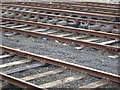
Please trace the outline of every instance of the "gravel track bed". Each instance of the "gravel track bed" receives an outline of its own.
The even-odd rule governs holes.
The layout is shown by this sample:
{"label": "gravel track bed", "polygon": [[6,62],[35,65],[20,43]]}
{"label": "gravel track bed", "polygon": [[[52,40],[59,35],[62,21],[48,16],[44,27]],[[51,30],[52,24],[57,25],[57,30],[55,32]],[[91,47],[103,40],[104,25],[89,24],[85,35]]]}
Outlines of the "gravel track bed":
{"label": "gravel track bed", "polygon": [[[78,50],[74,48],[76,47],[80,47],[78,45],[65,43],[53,41],[54,40],[49,40],[45,41],[40,39],[31,37],[27,38],[26,39],[24,35],[17,35],[10,37],[4,37],[4,35],[1,35],[0,41],[2,41],[2,43],[3,45],[18,49],[24,50],[30,52],[58,59],[73,63],[86,66],[93,68],[120,75],[119,68],[120,70],[120,64],[119,60],[120,58],[114,59],[113,59],[107,56],[111,55],[115,55],[116,54],[104,53],[103,52],[103,51],[98,50],[86,47],[85,46],[82,50]],[[69,76],[75,75],[79,75],[81,73],[69,70],[67,71],[69,72],[64,72],[59,74],[53,75],[48,75],[48,77],[43,77],[32,80],[30,82],[38,85],[54,81],[54,80],[58,80]],[[69,88],[68,90],[72,89],[73,90],[72,88],[78,88],[79,87],[95,81],[99,80],[99,79],[89,75],[86,78],[68,83],[63,85],[59,85],[52,88],[52,90],[59,90],[59,88]],[[61,68],[51,65],[47,67],[40,67],[32,69],[25,70],[25,71],[12,74],[11,75],[18,78],[22,78],[23,77],[32,75],[49,71]],[[15,61],[22,60],[21,57],[15,56],[8,59],[9,58],[7,58],[0,60],[0,63],[2,60],[2,64]],[[112,82],[108,85],[106,85],[100,88],[112,88],[112,90],[119,90],[120,86],[119,84],[113,83]],[[15,66],[8,67],[1,70],[8,70],[19,67],[23,67],[26,65],[34,63],[39,63],[36,61],[32,61],[32,62]],[[96,41],[98,43],[110,40],[112,39],[104,38]],[[120,43],[115,43],[117,44],[111,44],[114,46],[120,46]],[[0,30],[0,35],[1,33],[1,31]],[[18,90],[17,88],[16,90]],[[75,90],[77,89],[73,89]]]}
{"label": "gravel track bed", "polygon": [[28,37],[30,38],[25,38],[24,35],[15,35],[11,37],[4,37],[4,35],[2,39],[3,41],[3,45],[12,47],[13,48],[19,48],[19,49],[34,53],[47,56],[50,57],[62,60],[77,64],[91,67],[97,69],[112,73],[119,74],[118,72],[119,64],[118,66],[119,60],[119,58],[115,59],[113,59],[107,56],[112,55],[108,53],[102,53],[103,51],[90,48],[86,47],[83,48],[85,49],[79,50],[75,49],[75,43],[74,45],[72,44],[67,44],[59,42],[55,42],[52,40],[47,40],[45,41],[38,38]]}
{"label": "gravel track bed", "polygon": [[[78,50],[74,48],[79,46],[78,45],[65,43],[60,42],[56,42],[52,40],[48,40],[46,41],[36,38],[31,37],[27,38],[26,39],[24,35],[15,35],[11,37],[4,37],[4,35],[2,35],[2,37],[0,40],[2,40],[2,44],[6,46],[12,47],[18,49],[24,50],[30,52],[38,54],[43,55],[54,58],[67,61],[73,63],[86,66],[93,68],[120,75],[120,72],[118,71],[120,67],[119,64],[119,58],[115,59],[110,58],[107,56],[112,55],[114,55],[115,54],[105,53],[103,55],[102,51],[86,47],[85,46],[82,50]],[[68,71],[67,73],[66,71],[59,74],[51,75],[46,76],[48,77],[43,77],[32,80],[30,82],[38,85],[51,82],[53,81],[62,79],[66,77],[80,74],[81,73],[69,70]],[[52,65],[51,65],[47,67],[40,67],[32,69],[29,69],[22,72],[19,72],[12,74],[11,75],[18,78],[22,78],[23,77],[32,75],[49,71],[54,70],[60,68]],[[77,88],[79,87],[93,82],[98,80],[100,79],[91,76],[87,76],[86,78],[79,80],[74,81],[63,85],[59,85],[52,88],[54,89],[59,88]],[[0,61],[2,61],[2,64],[19,60],[23,60],[20,57],[16,56],[10,58],[6,58]],[[23,67],[29,64],[38,63],[37,61],[33,61],[31,62],[15,66],[13,66],[2,69],[3,71],[13,69],[19,67]],[[108,85],[106,85],[101,88],[120,88],[120,85],[115,83],[111,83]],[[112,39],[105,38],[97,41],[98,43],[110,40]],[[119,46],[120,43],[116,43],[118,44],[112,44],[115,46]],[[0,33],[1,35],[1,31]]]}

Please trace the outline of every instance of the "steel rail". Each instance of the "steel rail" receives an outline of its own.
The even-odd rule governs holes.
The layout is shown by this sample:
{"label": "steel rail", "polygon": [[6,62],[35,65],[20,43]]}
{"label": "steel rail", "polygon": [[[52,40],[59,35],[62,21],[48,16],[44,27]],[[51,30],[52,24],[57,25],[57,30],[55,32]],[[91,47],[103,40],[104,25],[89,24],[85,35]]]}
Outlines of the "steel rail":
{"label": "steel rail", "polygon": [[80,65],[74,64],[67,62],[61,60],[55,59],[48,57],[36,54],[31,53],[29,52],[23,51],[16,49],[15,49],[8,47],[4,46],[0,46],[0,49],[4,50],[2,51],[4,52],[16,55],[23,57],[30,58],[34,60],[40,61],[46,63],[51,64],[62,67],[66,67],[66,68],[80,72],[85,72],[89,74],[100,78],[104,78],[114,82],[120,83],[120,76],[115,74],[109,73],[102,71],[87,67]]}
{"label": "steel rail", "polygon": [[0,26],[1,27],[0,30],[4,31],[13,32],[24,34],[36,37],[41,38],[46,38],[54,40],[56,40],[64,42],[74,43],[80,45],[82,45],[94,48],[99,49],[100,49],[110,52],[119,53],[120,51],[120,47],[111,46],[107,45],[103,45],[96,43],[92,42],[88,42],[81,40],[76,40],[63,37],[61,37],[53,35],[44,34],[30,31],[25,30],[21,30],[13,28],[6,27],[4,26]]}
{"label": "steel rail", "polygon": [[[0,80],[4,80],[12,84],[26,89],[30,89],[31,90],[31,89],[36,90],[46,90],[44,89],[43,88],[43,87],[38,86],[28,82],[22,80],[9,75],[5,74],[1,72],[0,73]],[[0,48],[1,48],[1,47],[0,46]],[[2,47],[2,49],[3,49],[3,48]]]}
{"label": "steel rail", "polygon": [[[99,7],[100,8],[101,7],[101,8],[104,7],[104,8],[111,8],[111,9],[120,9],[119,6],[120,6],[120,4],[112,4],[112,7],[111,6],[107,6],[107,5],[103,6],[103,3],[102,6],[93,4],[93,5],[89,5],[93,3],[90,3],[85,5],[86,2],[52,2],[52,3],[56,3],[56,4],[68,4],[68,5],[83,5],[83,6],[89,6],[89,7]],[[105,3],[105,4],[109,4],[109,3]],[[116,5],[113,7],[113,5]],[[117,7],[116,7],[117,6]]]}
{"label": "steel rail", "polygon": [[78,22],[82,22],[91,24],[95,24],[106,25],[111,25],[117,28],[118,30],[120,27],[120,23],[119,23],[108,21],[95,20],[89,19],[83,19],[75,17],[70,17],[66,16],[68,17],[59,15],[50,14],[46,14],[33,12],[21,11],[14,10],[6,9],[0,9],[2,12],[5,11],[9,12],[18,13],[30,15],[34,15],[38,17],[43,16],[41,17],[52,18],[57,19],[68,20],[66,21],[70,20]]}
{"label": "steel rail", "polygon": [[[89,4],[93,4],[94,6],[94,4],[101,5],[107,5],[116,6],[120,6],[120,4],[114,4],[108,3],[96,2],[80,2],[81,3]],[[76,3],[80,3],[78,2],[76,2]]]}
{"label": "steel rail", "polygon": [[[34,5],[38,7],[40,7],[36,5],[42,5],[41,7],[49,7],[49,6],[60,6],[61,9],[64,9],[64,8],[61,8],[61,7],[67,7],[68,9],[66,10],[81,11],[81,9],[93,9],[93,10],[103,10],[103,11],[117,12],[118,13],[119,9],[112,9],[112,8],[103,8],[102,6],[100,9],[99,7],[88,7],[88,6],[82,6],[81,4],[80,6],[76,6],[76,5],[67,5],[67,4],[56,4],[56,3],[43,3],[43,2],[18,2],[18,3],[4,3],[4,4],[15,4],[15,5],[24,5],[25,4],[25,5],[30,5],[30,6],[33,6]],[[82,12],[92,12],[92,13],[109,14],[104,12],[96,12],[96,11],[84,11],[84,10],[82,10]],[[110,15],[116,15],[115,13],[112,14],[112,13],[109,13]],[[69,9],[69,8],[71,8],[71,7],[75,9]],[[51,7],[54,8],[54,7]],[[23,4],[23,3],[25,3]],[[44,6],[43,5],[44,5]],[[57,7],[58,8],[58,7]],[[79,10],[78,10],[79,9]]]}
{"label": "steel rail", "polygon": [[[84,6],[91,7],[102,8],[106,8],[111,9],[109,8],[113,9],[120,9],[120,8],[119,8],[120,4],[112,4],[112,8],[111,6],[107,6],[105,5],[104,7],[102,3],[102,6],[96,5],[90,5],[90,3],[86,5],[85,6],[85,2],[57,2],[43,1],[38,2],[36,1],[26,1],[29,3],[39,3],[37,4],[41,3],[45,3],[49,4],[50,3],[55,4],[53,3],[58,4],[64,4],[68,5],[66,4],[70,5],[79,6],[80,5],[84,7]],[[11,2],[1,2],[4,3],[9,3],[7,4],[13,3]],[[12,2],[14,3],[23,3],[25,2]],[[117,5],[117,7],[114,6],[113,8],[113,5]],[[109,3],[104,3],[107,4],[111,4]],[[92,2],[91,1],[91,3],[92,3]]]}
{"label": "steel rail", "polygon": [[4,18],[0,18],[0,20],[2,20],[16,23],[20,23],[25,24],[38,26],[43,27],[47,27],[52,28],[58,30],[56,29],[62,30],[74,32],[85,34],[93,35],[98,36],[112,38],[116,39],[120,39],[120,35],[118,34],[109,33],[98,31],[91,30],[78,28],[68,27],[68,26],[54,25],[45,23],[37,22],[28,21],[15,19]]}
{"label": "steel rail", "polygon": [[120,18],[120,15],[112,15],[100,14],[90,13],[80,12],[68,10],[57,9],[49,8],[37,7],[33,6],[35,7],[31,6],[21,5],[7,4],[2,4],[2,6],[8,6],[12,7],[10,6],[17,7],[28,8],[36,10],[45,11],[55,12],[60,13],[71,14],[85,16],[90,16],[98,18],[102,18],[109,19],[116,18]]}
{"label": "steel rail", "polygon": [[[103,11],[105,12],[97,12],[99,13],[103,14],[101,13],[106,14],[105,11],[106,11],[109,12],[107,11],[112,12],[117,12],[115,13],[119,14],[119,10],[120,8],[114,8],[100,7],[93,6],[81,5],[83,4],[79,5],[68,4],[64,4],[56,3],[58,4],[54,3],[56,5],[64,6],[68,7],[72,7],[77,9],[77,8],[81,9],[81,8],[85,9],[83,8],[87,9],[96,10]],[[92,11],[93,13],[96,11]],[[112,15],[112,14],[111,13],[111,15]],[[114,14],[113,13],[113,15],[114,15]],[[90,11],[90,12],[91,12],[91,11]]]}

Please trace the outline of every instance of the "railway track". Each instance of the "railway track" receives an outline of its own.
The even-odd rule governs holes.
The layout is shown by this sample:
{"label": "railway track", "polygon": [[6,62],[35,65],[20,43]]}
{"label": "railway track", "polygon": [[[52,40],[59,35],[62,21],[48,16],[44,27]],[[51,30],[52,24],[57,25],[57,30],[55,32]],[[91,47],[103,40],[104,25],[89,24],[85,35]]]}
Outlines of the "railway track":
{"label": "railway track", "polygon": [[25,5],[34,6],[41,7],[45,7],[50,8],[50,7],[59,9],[63,9],[64,11],[64,9],[68,10],[77,11],[87,12],[90,13],[88,12],[97,13],[103,14],[116,15],[114,14],[118,15],[118,13],[119,9],[106,8],[102,8],[101,6],[101,8],[95,7],[81,6],[83,5],[79,6],[72,5],[62,4],[57,4],[53,2],[54,3],[50,2],[45,3],[44,1],[44,3],[42,2],[37,3],[39,2],[26,2],[28,3],[24,2],[18,2],[16,3],[7,3],[5,4],[10,4]]}
{"label": "railway track", "polygon": [[[68,5],[74,5],[74,6],[78,6],[81,5],[81,6],[88,6],[88,7],[108,8],[108,9],[111,8],[112,9],[113,8],[113,9],[119,9],[119,4],[110,4],[110,3],[98,3],[98,2],[49,2],[49,1],[41,1],[41,2],[38,2],[38,5],[39,3],[47,3],[48,4],[48,3],[55,3],[55,4],[66,4],[67,5],[68,4]],[[28,1],[28,3],[37,3],[36,1]],[[14,2],[14,3],[23,3],[23,2]],[[8,2],[5,2],[5,3],[8,3]],[[95,3],[98,3],[98,4],[95,4]],[[99,5],[98,5],[99,4]]]}
{"label": "railway track", "polygon": [[[112,34],[112,33],[104,33],[104,32],[99,32],[99,31],[96,32],[96,31],[93,31],[91,32],[91,31],[86,31],[84,29],[82,31],[80,31],[80,33],[87,34],[88,33],[88,34],[97,35],[97,36],[104,36],[104,37],[115,38],[115,39],[119,39],[119,35],[118,34]],[[73,31],[73,28],[72,29],[70,28],[62,26],[62,27],[59,26],[55,26],[55,25],[47,25],[42,23],[41,24],[37,25],[36,21],[35,23],[31,23],[31,22],[29,22],[29,25],[36,25],[39,26],[40,25],[41,26],[41,24],[42,24],[42,26],[45,26],[46,27],[46,26],[50,28],[53,28],[53,29],[60,29],[63,28],[63,30],[67,30],[67,31]],[[16,20],[13,20],[13,19],[1,18],[2,20],[7,20],[8,21],[8,20],[13,22],[16,22]],[[73,40],[71,41],[67,39],[65,39],[66,41],[74,42],[78,44],[78,42],[75,41],[75,40],[74,41]],[[21,22],[21,21],[17,20],[17,22],[23,23],[22,24],[28,23],[28,22]],[[74,30],[75,32],[78,32],[78,30],[75,28],[75,30]],[[67,35],[65,34],[66,37],[68,35],[69,36],[70,34],[67,34]],[[8,28],[7,29],[4,27],[4,30],[7,30]],[[53,38],[56,38],[52,36],[52,40]],[[63,38],[60,38],[58,39],[59,40],[59,39],[63,39]],[[115,52],[117,49],[114,49]],[[84,45],[87,45],[88,43],[85,44]],[[93,44],[90,45],[94,46]],[[20,11],[17,12],[20,13]],[[42,34],[42,36],[45,36]],[[2,9],[5,10],[5,9]],[[6,11],[7,12],[8,10]],[[14,9],[13,12],[14,12]],[[16,30],[14,29],[16,31]],[[49,37],[50,38],[50,36]],[[25,13],[25,12],[24,12]],[[30,13],[29,13],[30,14]],[[38,15],[38,14],[37,15]],[[64,27],[64,28],[63,27]],[[9,28],[10,29],[10,28]],[[71,30],[70,29],[71,29]],[[64,35],[63,36],[64,36]],[[63,41],[63,40],[62,40]],[[101,46],[101,45],[100,45]],[[96,46],[95,46],[96,47]],[[103,47],[102,47],[103,48]],[[109,47],[110,48],[110,47]],[[118,48],[119,49],[119,48]],[[111,50],[111,49],[110,49]],[[113,50],[113,49],[112,49]],[[118,51],[119,51],[119,50]]]}
{"label": "railway track", "polygon": [[[37,26],[42,25],[43,27],[47,27],[56,29],[60,29],[60,28],[67,31],[78,32],[76,33],[89,34],[99,36],[107,37],[116,39],[120,39],[120,38],[119,34],[108,33],[106,32],[100,31],[96,31],[91,29],[90,31],[89,29],[77,28],[71,27],[59,25],[55,25],[51,23],[46,23],[36,22],[29,20],[28,23],[30,25],[36,25]],[[25,24],[24,20],[25,22],[25,20],[14,19],[6,18],[0,18],[2,21],[5,21],[16,22],[20,23],[18,22],[23,23]]]}
{"label": "railway track", "polygon": [[[90,25],[95,24],[105,25],[103,26],[108,25],[109,25],[113,26],[118,29],[120,28],[120,23],[119,22],[105,21],[98,20],[86,19],[75,17],[74,17],[66,16],[68,17],[64,16],[51,14],[39,13],[35,12],[31,12],[20,10],[14,10],[2,8],[1,11],[2,9],[2,16],[5,17],[9,17],[14,18],[12,17],[17,18],[21,18],[22,20],[22,16],[25,16],[26,14],[26,18],[31,18],[35,19],[36,17],[36,21],[38,17],[38,19],[42,18],[45,19],[43,18],[48,19],[50,19],[48,18],[53,19],[64,20],[68,22],[69,21],[77,22],[75,23],[79,25],[81,23],[88,23],[89,25],[92,24]],[[13,16],[16,15],[15,17]],[[77,25],[76,27],[78,27]],[[30,16],[27,16],[28,15]]]}
{"label": "railway track", "polygon": [[[111,83],[111,82],[115,82],[115,84],[120,83],[120,76],[110,73],[105,72],[87,67],[70,63],[61,60],[50,58],[45,56],[34,54],[29,52],[23,51],[16,49],[4,46],[0,46],[0,50],[2,50],[2,54],[0,57],[0,58],[4,60],[4,64],[1,64],[0,67],[4,71],[0,73],[0,76],[2,76],[1,80],[6,81],[8,82],[6,83],[11,83],[11,84],[19,86],[25,89],[26,88],[28,88],[38,90],[48,88],[55,88],[60,86],[64,88],[64,86],[63,84],[67,85],[68,82],[68,88],[70,83],[71,84],[74,85],[76,80],[76,83],[80,83],[75,87],[84,88],[98,88]],[[87,84],[80,84],[81,80],[82,82],[86,82],[85,79],[92,77],[92,79],[95,79],[91,82],[87,82]],[[9,59],[11,56],[14,58],[15,58],[15,56],[21,56],[15,60],[15,59]],[[5,72],[5,68],[7,69]],[[4,58],[8,58],[8,59],[6,59]],[[48,81],[49,80],[51,81]]]}
{"label": "railway track", "polygon": [[[92,53],[96,55],[96,53],[90,52],[89,51],[87,47],[91,47],[89,49],[94,50],[98,53],[105,51],[112,52],[109,54],[115,54],[115,56],[107,56],[110,58],[115,59],[119,57],[120,51],[119,42],[120,38],[119,31],[119,20],[114,22],[113,23],[111,19],[119,18],[119,16],[109,15],[110,19],[107,14],[105,17],[101,14],[100,18],[102,18],[101,20],[91,19],[89,18],[91,17],[95,18],[99,18],[99,14],[89,15],[89,14],[74,12],[74,14],[70,10],[66,11],[61,9],[45,8],[44,5],[52,5],[57,3],[52,1],[52,4],[45,4],[39,7],[32,7],[35,3],[30,6],[30,1],[27,6],[23,5],[15,5],[21,3],[4,3],[1,9],[4,15],[0,19],[1,20],[0,25],[0,35],[2,32],[3,40],[3,44],[4,46],[0,46],[0,58],[4,62],[0,66],[1,71],[0,74],[0,78],[3,85],[2,87],[3,89],[10,85],[9,83],[20,87],[21,88],[28,89],[28,88],[37,90],[53,88],[91,88],[97,88],[104,87],[107,85],[109,85],[116,88],[119,87],[120,79],[119,73],[117,73],[116,66],[116,60],[111,65],[109,60],[105,55],[105,57],[101,59],[108,59],[104,62],[108,61],[109,64],[101,64],[104,60],[100,60],[100,67],[107,65],[105,69],[94,66],[99,62],[98,58],[94,58],[98,61],[88,65],[93,65],[94,67],[91,66],[87,67],[86,64],[92,62],[91,60],[86,61],[84,60],[79,63],[75,64],[76,61],[74,55],[70,57],[68,53],[63,52],[61,48],[56,49],[59,55],[63,56],[61,60],[59,59],[49,58],[53,55],[59,58],[55,52],[55,47],[53,54],[52,47],[49,51],[45,44],[49,42],[55,42],[51,44],[58,43],[64,45],[59,47],[67,46],[66,43],[72,43],[69,45],[74,45],[76,50],[80,50],[78,55],[83,54],[85,55],[85,53],[82,53],[82,49],[87,50],[87,52]],[[102,31],[102,29],[97,30],[87,26],[87,28],[83,27],[79,27],[79,24],[88,24],[89,26],[96,25],[101,25],[101,27],[107,27],[107,25],[113,26],[112,30],[106,31]],[[43,43],[37,43],[37,39],[45,40],[44,44],[46,48],[41,48]],[[30,40],[29,42],[29,37],[32,38],[34,46],[31,45],[25,48],[24,49],[24,45],[32,44]],[[73,61],[66,62],[70,60],[63,60],[66,59],[70,59],[75,60],[75,62],[69,63]],[[79,14],[87,17],[85,18],[79,18]],[[103,20],[102,21],[103,17],[105,19],[109,19],[109,21]],[[110,70],[112,66],[115,70],[114,71]],[[28,39],[29,43],[23,42]],[[61,7],[61,5],[65,6],[64,4],[59,3]],[[72,17],[69,13],[76,16]],[[99,52],[95,49],[101,49]],[[106,9],[110,8],[105,7],[102,9]],[[87,56],[86,60],[91,56]],[[79,64],[84,61],[84,64]],[[21,38],[18,41],[17,38]],[[115,8],[111,10],[116,10]],[[66,58],[67,55],[69,58]],[[76,5],[72,5],[76,7]],[[62,20],[62,24],[60,23]],[[47,57],[47,53],[49,57]],[[40,3],[37,4],[40,5]],[[65,42],[65,44],[62,43]]]}
{"label": "railway track", "polygon": [[80,12],[68,10],[56,9],[51,8],[37,7],[33,6],[35,7],[31,6],[21,5],[7,4],[2,4],[2,6],[6,6],[15,7],[28,8],[29,9],[38,10],[43,12],[47,11],[48,12],[53,12],[66,14],[70,15],[68,14],[75,15],[83,16],[90,17],[98,18],[107,19],[116,19],[117,18],[119,22],[120,15],[119,17],[119,15],[111,15],[107,14],[109,15],[105,14],[101,14],[91,13]]}
{"label": "railway track", "polygon": [[[64,42],[68,42],[73,43],[80,45],[84,45],[90,47],[98,49],[100,49],[108,51],[117,52],[118,52],[119,54],[120,50],[119,46],[112,46],[108,44],[116,43],[119,42],[119,36],[118,34],[109,34],[101,32],[91,31],[87,31],[83,30],[79,32],[84,34],[79,34],[76,36],[76,34],[74,33],[70,33],[74,31],[72,30],[76,30],[73,32],[77,32],[78,33],[78,30],[77,28],[66,27],[64,26],[60,26],[48,24],[40,23],[29,21],[20,20],[14,19],[3,18],[0,20],[3,20],[7,22],[9,22],[20,23],[18,24],[18,25],[14,26],[15,24],[10,25],[7,23],[8,25],[7,26],[3,24],[2,26],[1,24],[1,30],[11,32],[13,32],[25,34],[32,36],[43,38],[46,38],[60,41]],[[85,40],[84,39],[90,36],[83,35],[87,33],[91,35],[103,36],[112,38],[112,37],[116,39],[109,39],[111,40],[107,41],[100,42],[98,41],[102,39],[103,38],[95,37],[89,38]],[[48,27],[48,30],[45,29],[47,28],[37,28],[33,26],[36,25],[34,26],[44,27]],[[27,23],[27,28],[23,26]],[[49,31],[49,30],[51,28],[55,30]],[[24,24],[22,26],[20,25],[19,24]],[[61,30],[64,30],[64,32],[62,31],[61,33]],[[43,32],[43,31],[47,31],[48,32]],[[95,43],[96,40],[98,43]],[[28,25],[31,25],[31,27],[29,26]],[[67,31],[72,31],[70,32]],[[19,28],[21,27],[21,29]],[[65,32],[66,31],[68,32]]]}

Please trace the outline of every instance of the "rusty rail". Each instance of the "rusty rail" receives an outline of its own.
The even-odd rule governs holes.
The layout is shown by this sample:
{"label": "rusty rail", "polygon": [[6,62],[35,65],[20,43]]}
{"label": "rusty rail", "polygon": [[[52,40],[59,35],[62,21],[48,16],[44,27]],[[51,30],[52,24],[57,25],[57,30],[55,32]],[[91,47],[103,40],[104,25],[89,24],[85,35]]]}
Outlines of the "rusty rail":
{"label": "rusty rail", "polygon": [[120,51],[120,47],[111,46],[107,45],[103,45],[91,42],[88,42],[80,40],[76,40],[63,37],[60,37],[52,35],[44,34],[30,31],[15,29],[16,28],[12,28],[1,26],[0,30],[6,31],[19,33],[28,35],[40,38],[46,38],[54,40],[56,40],[64,42],[74,43],[79,45],[83,45],[94,48],[99,49],[105,50],[110,52],[119,53]]}
{"label": "rusty rail", "polygon": [[59,9],[45,8],[41,7],[37,7],[33,6],[35,7],[31,6],[21,5],[7,4],[1,4],[4,6],[8,6],[12,7],[10,6],[17,7],[27,8],[31,9],[43,11],[47,11],[54,12],[67,14],[71,14],[83,16],[89,16],[99,18],[111,19],[114,18],[120,18],[120,15],[109,15],[103,14],[89,13],[81,12],[66,10]]}
{"label": "rusty rail", "polygon": [[97,31],[85,29],[77,28],[70,27],[58,25],[54,25],[45,23],[35,22],[22,20],[14,19],[4,18],[0,18],[0,20],[2,20],[16,23],[20,23],[25,24],[38,26],[43,27],[47,27],[52,28],[58,30],[56,29],[62,30],[74,32],[85,34],[93,35],[98,36],[112,38],[116,39],[120,39],[120,35],[118,34],[107,33],[105,32]]}
{"label": "rusty rail", "polygon": [[19,50],[4,46],[0,46],[0,49],[2,49],[4,53],[5,52],[10,53],[16,55],[27,58],[30,58],[34,60],[40,61],[45,63],[52,64],[57,66],[66,67],[66,68],[80,72],[86,72],[91,75],[98,77],[107,79],[114,82],[120,83],[120,76],[118,75],[114,75],[116,74],[109,73],[102,71],[94,69],[80,65],[78,65],[67,62],[61,60],[55,59],[48,57],[40,55],[35,54],[28,52]]}

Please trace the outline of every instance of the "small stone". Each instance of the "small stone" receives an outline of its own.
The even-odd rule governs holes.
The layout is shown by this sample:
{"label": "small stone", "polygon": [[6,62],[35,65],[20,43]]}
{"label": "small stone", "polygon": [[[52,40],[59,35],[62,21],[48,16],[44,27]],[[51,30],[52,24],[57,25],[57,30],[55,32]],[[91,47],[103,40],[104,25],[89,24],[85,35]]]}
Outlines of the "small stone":
{"label": "small stone", "polygon": [[104,60],[100,60],[103,62],[104,62]]}
{"label": "small stone", "polygon": [[75,47],[75,49],[80,50],[84,49],[82,48],[84,47]]}
{"label": "small stone", "polygon": [[111,55],[107,57],[109,57],[115,59],[119,57],[118,55],[114,55],[114,56]]}
{"label": "small stone", "polygon": [[15,35],[12,33],[10,34],[5,34],[3,35],[9,37]]}
{"label": "small stone", "polygon": [[64,43],[63,45],[66,46],[68,44]]}
{"label": "small stone", "polygon": [[59,43],[58,42],[60,41],[55,40],[55,42]]}

